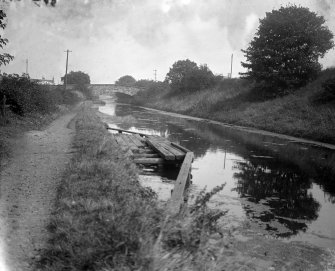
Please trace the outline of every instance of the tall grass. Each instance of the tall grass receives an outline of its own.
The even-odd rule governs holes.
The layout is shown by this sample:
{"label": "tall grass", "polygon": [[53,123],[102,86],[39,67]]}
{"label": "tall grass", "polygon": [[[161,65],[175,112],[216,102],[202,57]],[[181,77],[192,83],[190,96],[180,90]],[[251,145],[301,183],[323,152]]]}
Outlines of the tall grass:
{"label": "tall grass", "polygon": [[62,185],[59,189],[53,217],[49,227],[52,235],[48,248],[44,250],[39,266],[46,270],[140,270],[145,270],[151,261],[150,250],[154,239],[159,233],[159,224],[161,213],[156,204],[156,196],[150,189],[142,187],[138,182],[136,166],[127,158],[110,136],[103,124],[91,109],[85,108],[78,116],[76,120],[76,133],[73,146],[77,151],[63,177]]}

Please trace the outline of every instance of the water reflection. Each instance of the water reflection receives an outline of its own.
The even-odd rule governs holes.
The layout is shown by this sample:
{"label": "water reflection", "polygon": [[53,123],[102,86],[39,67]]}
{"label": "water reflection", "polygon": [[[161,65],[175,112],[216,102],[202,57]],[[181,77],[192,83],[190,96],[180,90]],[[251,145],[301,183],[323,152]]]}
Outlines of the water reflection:
{"label": "water reflection", "polygon": [[[305,173],[293,166],[278,160],[274,160],[266,161],[261,159],[257,160],[252,159],[250,161],[236,162],[235,167],[240,171],[233,176],[237,179],[237,185],[235,189],[242,198],[246,198],[250,201],[268,207],[263,210],[251,210],[245,205],[246,213],[253,218],[257,217],[262,221],[267,223],[268,227],[279,236],[287,236],[295,234],[301,230],[305,231],[307,228],[307,222],[317,219],[320,205],[313,197],[311,193],[308,191],[311,187],[311,183]],[[285,225],[284,232],[282,227],[270,226],[272,221],[276,221]]]}
{"label": "water reflection", "polygon": [[[300,240],[312,242],[319,245],[335,248],[335,175],[335,152],[331,150],[255,133],[210,123],[206,121],[198,121],[175,117],[128,105],[108,104],[99,110],[106,113],[111,106],[111,112],[117,116],[124,117],[130,116],[136,119],[135,123],[130,124],[122,123],[114,123],[106,117],[105,121],[114,127],[164,136],[170,140],[179,143],[194,152],[195,158],[192,171],[193,179],[193,191],[197,191],[205,187],[210,189],[225,182],[227,184],[223,191],[216,197],[216,202],[229,210],[228,216],[237,221],[245,219],[252,221],[261,229],[280,237],[284,237],[288,240]],[[158,190],[168,191],[170,186],[158,180],[149,179]],[[159,178],[166,176],[173,178],[167,171],[162,170]],[[159,181],[162,185],[160,189]]]}

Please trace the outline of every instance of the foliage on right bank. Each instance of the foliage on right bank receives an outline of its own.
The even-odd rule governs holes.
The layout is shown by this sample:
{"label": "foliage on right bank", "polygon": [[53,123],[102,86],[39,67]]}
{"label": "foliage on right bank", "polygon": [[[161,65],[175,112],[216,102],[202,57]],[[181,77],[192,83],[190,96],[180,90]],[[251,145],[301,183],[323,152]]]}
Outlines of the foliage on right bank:
{"label": "foliage on right bank", "polygon": [[323,57],[327,51],[334,47],[333,34],[325,24],[324,16],[320,16],[306,8],[300,6],[291,5],[266,13],[265,18],[260,19],[260,24],[255,36],[246,50],[242,50],[246,58],[246,62],[242,62],[242,66],[248,71],[240,74],[245,78],[255,81],[257,85],[258,91],[264,91],[263,95],[271,97],[289,93],[289,92],[305,85],[310,81],[316,78],[321,70],[319,59]]}

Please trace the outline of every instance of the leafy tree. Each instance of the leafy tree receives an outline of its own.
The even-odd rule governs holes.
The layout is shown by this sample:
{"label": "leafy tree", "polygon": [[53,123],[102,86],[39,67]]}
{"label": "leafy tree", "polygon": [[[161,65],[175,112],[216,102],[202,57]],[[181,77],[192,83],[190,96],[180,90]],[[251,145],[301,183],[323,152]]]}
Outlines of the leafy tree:
{"label": "leafy tree", "polygon": [[[83,85],[90,84],[90,79],[89,75],[81,71],[72,71],[68,74],[67,75],[67,83],[70,84]],[[64,83],[65,76],[60,78]]]}
{"label": "leafy tree", "polygon": [[185,77],[193,71],[197,70],[198,68],[196,63],[187,59],[185,60],[180,60],[174,63],[170,69],[166,76],[166,80],[170,85],[172,90],[175,91],[186,91],[184,82],[185,81]]}
{"label": "leafy tree", "polygon": [[136,83],[136,79],[133,77],[129,75],[127,75],[120,77],[115,83],[116,85],[123,86],[131,87],[135,85]]}
{"label": "leafy tree", "polygon": [[214,75],[207,66],[208,65],[200,65],[200,67],[186,74],[184,82],[185,82],[185,89],[189,91],[196,91],[212,87],[215,83],[215,77]]}
{"label": "leafy tree", "polygon": [[174,63],[166,77],[166,81],[170,84],[172,91],[196,91],[210,87],[214,85],[215,81],[215,76],[206,65],[200,65],[200,67],[194,62],[188,59],[184,60],[180,60]]}
{"label": "leafy tree", "polygon": [[[8,64],[14,57],[7,53],[1,53],[0,56],[0,66]],[[6,15],[3,10],[0,10],[0,27],[3,29],[5,29],[6,25],[4,22],[4,20],[6,17]],[[4,38],[0,35],[0,47],[2,50],[4,46],[8,43],[8,39]]]}
{"label": "leafy tree", "polygon": [[307,8],[291,5],[266,13],[266,17],[260,20],[260,25],[254,38],[247,49],[243,51],[248,62],[242,62],[242,66],[248,69],[248,71],[240,74],[245,78],[255,80],[258,86],[262,86],[268,91],[275,95],[289,89],[297,88],[305,84],[316,76],[321,69],[318,59],[334,46],[333,35],[329,29],[324,25],[325,19]]}

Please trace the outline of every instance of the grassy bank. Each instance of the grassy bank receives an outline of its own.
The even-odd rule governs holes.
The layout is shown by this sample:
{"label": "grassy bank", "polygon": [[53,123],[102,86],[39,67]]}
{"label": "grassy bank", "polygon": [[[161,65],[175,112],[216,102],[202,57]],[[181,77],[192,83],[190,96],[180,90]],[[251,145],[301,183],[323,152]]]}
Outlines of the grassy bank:
{"label": "grassy bank", "polygon": [[141,268],[146,270],[151,261],[151,249],[153,240],[159,231],[159,224],[161,213],[156,204],[155,194],[149,189],[141,187],[138,181],[136,166],[128,159],[111,138],[105,127],[92,109],[84,108],[76,118],[76,133],[73,144],[76,151],[67,170],[64,174],[62,183],[59,189],[54,214],[49,228],[52,236],[48,247],[43,253],[40,263],[44,270],[137,270]]}
{"label": "grassy bank", "polygon": [[316,80],[295,92],[285,96],[269,100],[260,100],[254,99],[253,86],[249,83],[240,79],[231,79],[225,80],[213,88],[191,93],[187,92],[183,93],[173,94],[167,87],[165,90],[155,91],[151,89],[137,94],[132,101],[137,104],[158,109],[211,119],[228,123],[256,128],[289,135],[317,140],[330,143],[335,143],[335,111],[334,102],[327,99],[322,99],[325,95],[322,85],[326,80],[333,77],[334,69],[329,69],[322,72]]}
{"label": "grassy bank", "polygon": [[[49,228],[51,238],[46,249],[42,251],[37,268],[45,270],[178,270],[280,270],[284,262],[288,270],[323,270],[324,260],[328,255],[321,249],[305,245],[291,245],[275,240],[259,237],[245,224],[242,228],[225,230],[219,227],[218,221],[225,218],[225,211],[208,208],[207,204],[213,195],[220,191],[223,186],[219,187],[208,193],[202,191],[185,212],[183,216],[171,219],[166,223],[161,236],[161,249],[153,250],[155,242],[160,231],[163,219],[163,210],[158,208],[155,194],[149,189],[141,187],[138,181],[137,169],[112,140],[103,124],[92,109],[84,108],[75,119],[76,131],[73,147],[76,151],[64,175],[58,191],[53,215]],[[240,240],[236,237],[247,232],[249,236]]]}

